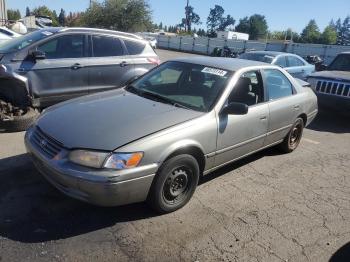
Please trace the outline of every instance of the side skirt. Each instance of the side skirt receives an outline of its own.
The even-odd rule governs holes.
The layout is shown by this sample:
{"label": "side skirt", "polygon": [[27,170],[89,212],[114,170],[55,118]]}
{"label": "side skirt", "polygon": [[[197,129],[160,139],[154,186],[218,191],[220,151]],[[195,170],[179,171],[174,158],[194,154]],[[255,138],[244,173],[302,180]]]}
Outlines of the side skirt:
{"label": "side skirt", "polygon": [[278,141],[263,147],[257,150],[253,151],[249,153],[239,157],[231,160],[227,162],[214,167],[207,170],[203,172],[203,175],[206,175],[214,171],[215,170],[220,168],[226,165],[239,160],[255,153],[270,147],[274,146],[283,142],[283,139]]}

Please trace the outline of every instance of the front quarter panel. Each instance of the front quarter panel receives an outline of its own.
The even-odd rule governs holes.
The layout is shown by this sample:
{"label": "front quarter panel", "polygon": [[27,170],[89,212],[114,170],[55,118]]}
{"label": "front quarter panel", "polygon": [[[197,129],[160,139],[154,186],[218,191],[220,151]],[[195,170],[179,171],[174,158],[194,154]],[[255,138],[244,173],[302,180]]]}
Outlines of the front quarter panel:
{"label": "front quarter panel", "polygon": [[133,152],[140,151],[144,152],[144,157],[139,165],[148,165],[153,163],[162,164],[170,155],[179,150],[194,147],[201,150],[206,157],[206,164],[204,170],[211,168],[214,163],[214,153],[216,148],[217,132],[217,121],[215,115],[215,110],[200,117],[175,126],[138,140],[122,147],[118,148],[115,152]]}

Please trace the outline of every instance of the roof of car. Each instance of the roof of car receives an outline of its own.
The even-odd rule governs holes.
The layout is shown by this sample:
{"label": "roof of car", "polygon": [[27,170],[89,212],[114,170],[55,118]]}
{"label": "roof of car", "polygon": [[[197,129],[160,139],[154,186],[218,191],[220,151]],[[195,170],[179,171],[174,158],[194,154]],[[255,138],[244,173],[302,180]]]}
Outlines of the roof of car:
{"label": "roof of car", "polygon": [[170,60],[171,61],[182,62],[189,63],[198,64],[210,67],[218,68],[231,71],[236,71],[242,68],[254,66],[267,66],[267,65],[271,66],[272,65],[266,63],[248,60],[233,58],[215,57],[199,56],[195,56],[197,57],[192,56],[192,57],[181,58]]}
{"label": "roof of car", "polygon": [[122,36],[128,37],[140,40],[143,40],[143,38],[135,34],[124,32],[111,30],[103,29],[92,28],[78,27],[73,27],[71,28],[62,28],[61,27],[60,32],[69,31],[84,31],[101,33],[105,33]]}
{"label": "roof of car", "polygon": [[273,57],[280,55],[293,55],[295,54],[286,53],[286,52],[270,51],[250,51],[246,53],[252,53],[263,54],[271,56],[275,56]]}

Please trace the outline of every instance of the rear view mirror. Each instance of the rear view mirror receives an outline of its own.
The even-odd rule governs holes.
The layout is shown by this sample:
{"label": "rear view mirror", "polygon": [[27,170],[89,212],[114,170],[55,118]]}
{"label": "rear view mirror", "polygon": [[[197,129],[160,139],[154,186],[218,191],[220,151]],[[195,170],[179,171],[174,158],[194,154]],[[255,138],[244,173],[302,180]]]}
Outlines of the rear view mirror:
{"label": "rear view mirror", "polygon": [[232,102],[230,103],[222,109],[221,113],[223,114],[238,115],[243,115],[248,113],[248,105],[246,104],[234,102]]}
{"label": "rear view mirror", "polygon": [[31,51],[29,55],[35,60],[41,60],[46,58],[46,56],[45,52],[43,52],[39,50],[33,50],[35,51]]}

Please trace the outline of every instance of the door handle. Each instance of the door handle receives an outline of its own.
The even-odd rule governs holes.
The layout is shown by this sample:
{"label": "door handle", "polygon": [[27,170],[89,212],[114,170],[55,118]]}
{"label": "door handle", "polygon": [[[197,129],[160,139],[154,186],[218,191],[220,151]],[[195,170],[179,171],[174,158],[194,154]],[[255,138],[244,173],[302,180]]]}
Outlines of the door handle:
{"label": "door handle", "polygon": [[300,106],[298,105],[294,105],[294,109],[297,110],[301,109],[300,108]]}
{"label": "door handle", "polygon": [[122,61],[120,64],[120,67],[124,67],[129,65],[130,64],[126,61]]}
{"label": "door handle", "polygon": [[81,64],[77,63],[71,66],[72,71],[73,70],[77,70],[81,68],[83,68],[83,66]]}
{"label": "door handle", "polygon": [[267,116],[262,116],[261,115],[260,120],[265,121],[263,120],[267,120]]}

